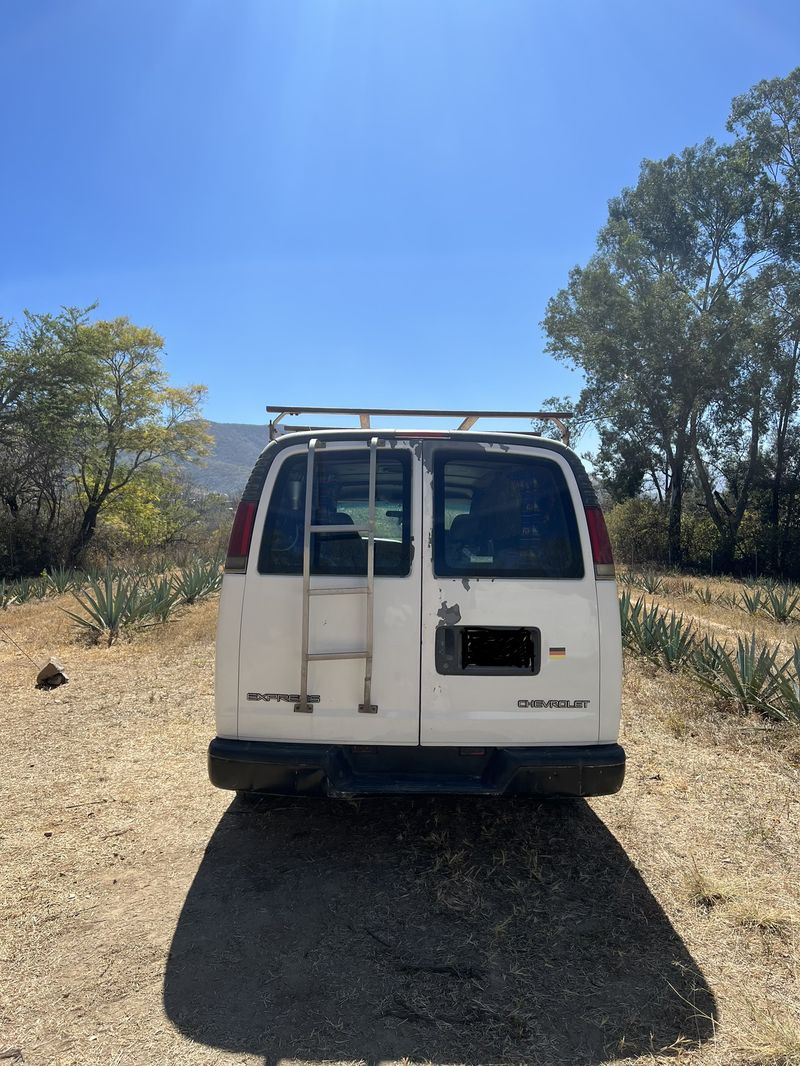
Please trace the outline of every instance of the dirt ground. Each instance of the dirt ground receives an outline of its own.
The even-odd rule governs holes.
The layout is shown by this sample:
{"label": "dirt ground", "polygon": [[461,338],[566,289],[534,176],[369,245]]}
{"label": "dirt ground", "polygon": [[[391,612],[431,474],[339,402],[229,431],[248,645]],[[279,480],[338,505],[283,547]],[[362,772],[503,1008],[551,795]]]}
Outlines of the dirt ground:
{"label": "dirt ground", "polygon": [[[503,802],[471,799],[265,800],[252,809],[209,786],[204,765],[212,715],[214,602],[189,609],[180,620],[109,649],[82,643],[55,601],[9,609],[0,616],[0,671],[4,733],[0,823],[0,1061],[67,1066],[136,1066],[213,1063],[526,1063],[544,1066],[670,1062],[788,1066],[800,1062],[800,1024],[797,733],[718,713],[688,683],[631,663],[626,670],[624,739],[630,766],[621,794],[588,802]],[[33,689],[34,668],[8,638],[36,658],[57,652],[72,676],[69,685],[49,692]]]}

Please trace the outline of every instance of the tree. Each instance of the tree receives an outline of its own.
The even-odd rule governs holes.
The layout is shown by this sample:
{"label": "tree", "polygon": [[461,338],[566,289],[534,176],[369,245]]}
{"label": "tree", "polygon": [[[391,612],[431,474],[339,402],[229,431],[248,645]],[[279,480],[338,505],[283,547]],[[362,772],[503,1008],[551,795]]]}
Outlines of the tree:
{"label": "tree", "polygon": [[91,309],[65,308],[56,315],[26,313],[20,329],[9,322],[0,323],[0,514],[0,565],[5,573],[36,569],[51,564],[58,553],[66,482],[76,434],[83,418],[82,395],[89,382],[91,370],[87,354],[80,348],[79,331]]}
{"label": "tree", "polygon": [[165,469],[179,461],[201,456],[208,451],[210,440],[199,414],[206,388],[197,384],[178,389],[169,385],[159,357],[165,343],[153,330],[133,325],[126,317],[79,327],[80,346],[92,365],[92,381],[84,392],[84,418],[76,444],[74,480],[81,509],[80,522],[69,552],[70,563],[77,563],[95,533],[98,517],[106,504],[155,464]]}
{"label": "tree", "polygon": [[780,215],[774,231],[774,247],[783,259],[798,261],[800,257],[800,66],[785,77],[764,80],[733,100],[727,128],[739,136],[739,141],[759,168],[762,189],[780,206]]}
{"label": "tree", "polygon": [[[644,470],[668,505],[669,551],[673,564],[681,561],[681,520],[684,495],[691,467],[702,467],[714,492],[707,449],[712,442],[706,419],[712,404],[737,411],[739,419],[747,419],[747,404],[760,405],[761,391],[753,383],[762,370],[759,360],[750,360],[742,371],[742,351],[747,339],[741,307],[747,280],[774,256],[767,239],[775,223],[775,205],[757,180],[758,168],[748,153],[709,141],[662,161],[644,161],[637,184],[610,202],[608,222],[599,235],[597,253],[585,267],[572,270],[567,287],[549,302],[544,321],[548,352],[584,371],[586,381],[577,408],[593,420],[601,436],[601,460],[621,483],[624,464],[633,456],[636,478]],[[728,525],[742,519],[737,506]],[[752,424],[761,426],[757,409]]]}
{"label": "tree", "polygon": [[124,490],[110,497],[103,512],[102,531],[102,545],[105,550],[135,555],[173,553],[200,548],[205,552],[217,553],[220,549],[220,537],[228,533],[231,519],[229,498],[221,494],[202,492],[189,480],[184,471],[176,472],[152,463],[140,471]]}

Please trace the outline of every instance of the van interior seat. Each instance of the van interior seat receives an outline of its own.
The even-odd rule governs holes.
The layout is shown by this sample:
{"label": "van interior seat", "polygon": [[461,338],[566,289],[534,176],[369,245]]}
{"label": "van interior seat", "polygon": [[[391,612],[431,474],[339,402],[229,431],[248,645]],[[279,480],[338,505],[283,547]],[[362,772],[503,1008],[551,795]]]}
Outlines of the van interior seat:
{"label": "van interior seat", "polygon": [[[367,560],[367,544],[355,530],[342,532],[316,534],[318,541],[317,559],[320,566],[331,572],[352,575],[366,574]],[[348,526],[355,526],[353,519],[347,512],[336,512],[325,518],[325,524]]]}
{"label": "van interior seat", "polygon": [[484,538],[482,520],[474,514],[460,514],[453,519],[447,535],[446,546],[448,561],[453,565],[458,565],[463,562],[463,554],[479,555],[483,553]]}

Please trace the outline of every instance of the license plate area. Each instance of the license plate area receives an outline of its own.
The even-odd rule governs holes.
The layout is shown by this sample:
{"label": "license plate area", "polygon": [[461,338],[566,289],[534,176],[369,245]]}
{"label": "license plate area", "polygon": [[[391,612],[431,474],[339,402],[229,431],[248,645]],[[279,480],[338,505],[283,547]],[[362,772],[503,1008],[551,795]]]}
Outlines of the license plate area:
{"label": "license plate area", "polygon": [[537,627],[467,626],[441,626],[436,630],[435,645],[436,672],[443,675],[528,676],[538,674],[540,667],[540,631]]}

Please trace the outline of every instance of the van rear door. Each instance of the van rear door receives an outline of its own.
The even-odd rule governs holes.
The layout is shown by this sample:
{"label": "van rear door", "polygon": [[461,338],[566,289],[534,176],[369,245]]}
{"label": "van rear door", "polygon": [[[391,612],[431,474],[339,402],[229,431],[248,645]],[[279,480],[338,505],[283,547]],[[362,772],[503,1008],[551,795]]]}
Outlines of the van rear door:
{"label": "van rear door", "polygon": [[[361,658],[309,661],[308,688],[310,714],[294,709],[300,694],[303,603],[303,544],[308,443],[282,448],[269,469],[255,520],[255,532],[247,570],[240,631],[238,734],[240,739],[355,744],[419,744],[419,635],[421,571],[421,494],[420,465],[409,441],[394,441],[377,449],[372,705],[377,705],[377,713],[358,711],[364,699],[365,660]],[[367,579],[366,533],[346,530],[348,525],[363,528],[369,521],[369,440],[324,440],[321,434],[314,463],[312,524],[338,528],[333,532],[311,533],[311,587],[332,593],[309,597],[309,653],[348,653],[365,647],[367,607],[364,594],[336,594],[337,589],[365,588]]]}
{"label": "van rear door", "polygon": [[565,457],[534,445],[438,440],[424,442],[423,523],[432,533],[432,556],[426,563],[422,597],[421,709],[420,735],[422,745],[519,745],[589,743],[598,741],[600,673],[598,607],[590,541],[578,487]]}

